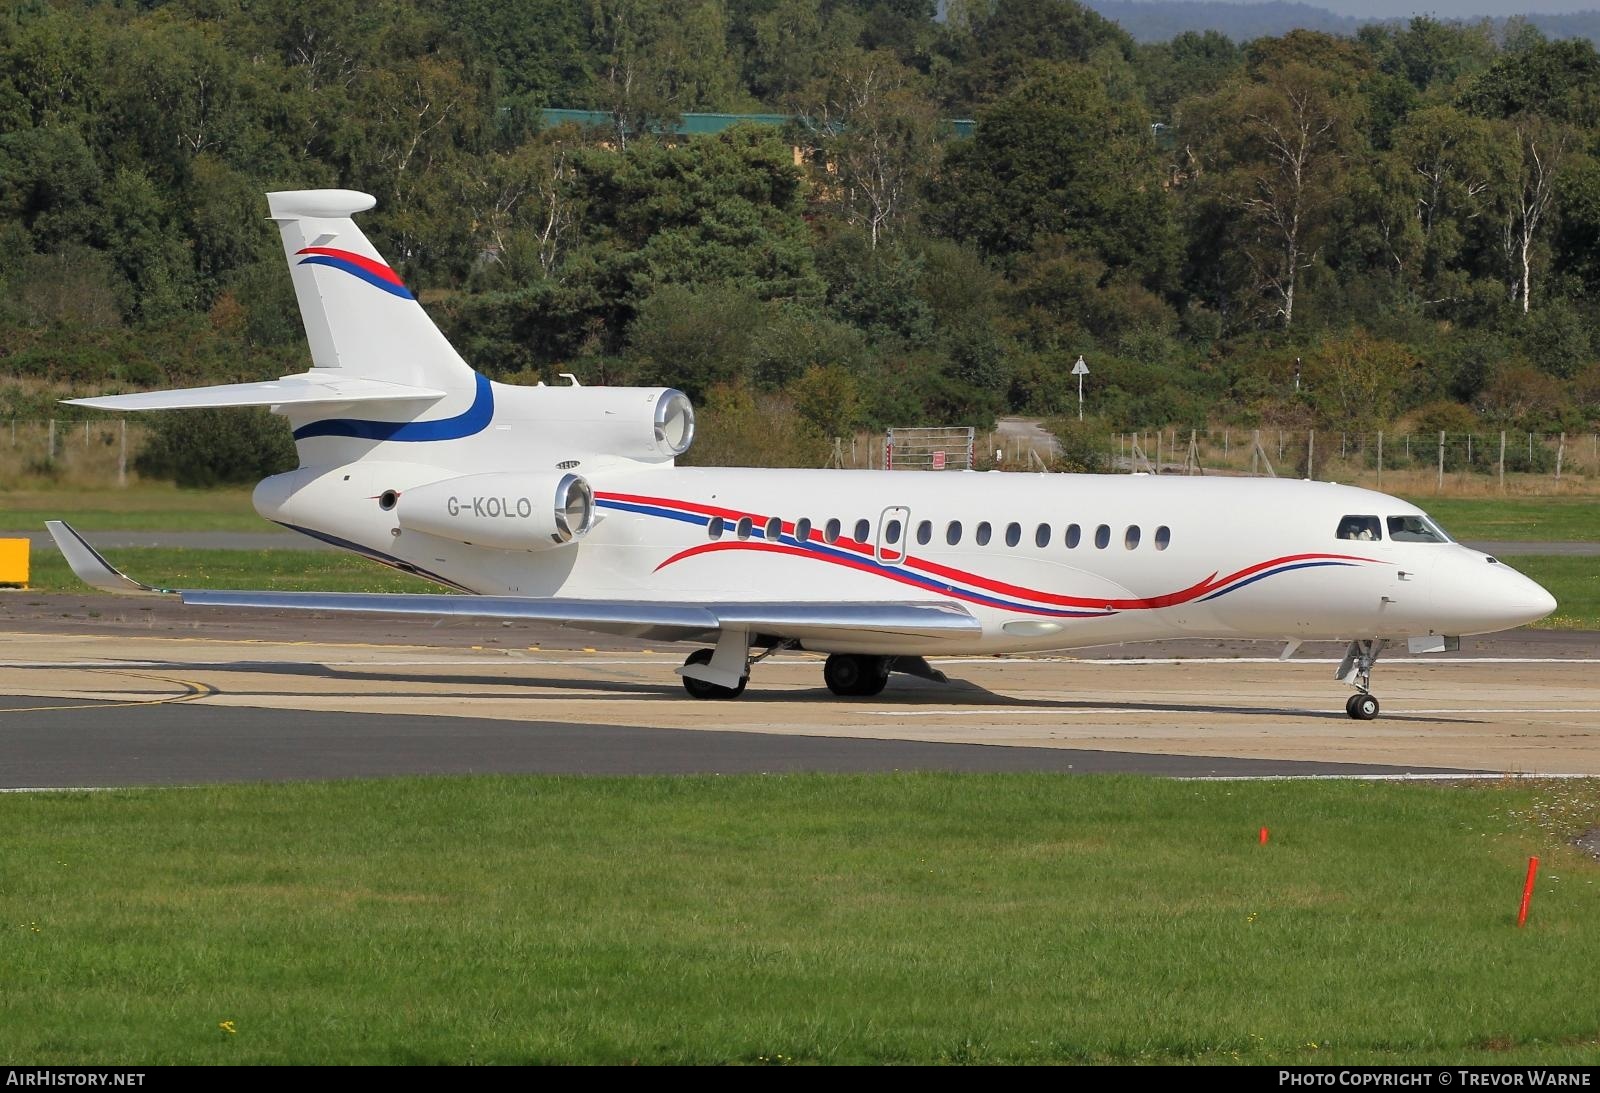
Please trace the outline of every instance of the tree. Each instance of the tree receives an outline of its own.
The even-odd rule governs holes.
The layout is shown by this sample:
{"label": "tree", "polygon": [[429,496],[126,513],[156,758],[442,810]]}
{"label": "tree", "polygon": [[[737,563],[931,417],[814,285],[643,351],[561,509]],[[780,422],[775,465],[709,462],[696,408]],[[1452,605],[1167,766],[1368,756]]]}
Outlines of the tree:
{"label": "tree", "polygon": [[1533,115],[1523,115],[1497,125],[1498,133],[1509,153],[1497,187],[1501,213],[1501,244],[1506,263],[1510,295],[1525,315],[1530,311],[1533,273],[1533,250],[1556,194],[1557,180],[1572,139],[1568,129]]}
{"label": "tree", "polygon": [[931,191],[930,219],[943,234],[973,242],[989,256],[1010,256],[1029,250],[1037,239],[1059,236],[1067,245],[1104,262],[1109,271],[1159,286],[1171,272],[1177,241],[1159,157],[1143,110],[1133,103],[1112,101],[1095,72],[1080,64],[1040,67],[980,115],[973,139],[948,145],[942,170]]}
{"label": "tree", "polygon": [[1396,164],[1395,181],[1409,201],[1421,248],[1421,268],[1416,271],[1417,279],[1436,300],[1455,293],[1462,250],[1470,225],[1491,210],[1491,187],[1497,170],[1497,146],[1490,124],[1447,106],[1432,106],[1417,111],[1395,132],[1394,147],[1388,157]]}
{"label": "tree", "polygon": [[593,0],[590,22],[597,62],[593,102],[610,115],[618,146],[625,149],[632,139],[672,121],[682,112],[733,109],[741,104],[737,71],[728,51],[724,7],[716,0]]}
{"label": "tree", "polygon": [[845,220],[864,227],[873,247],[902,223],[915,192],[930,170],[938,121],[935,107],[923,87],[923,79],[887,51],[865,52],[852,49],[831,75],[814,83],[801,103],[803,123],[838,181],[825,187],[826,200],[840,209]]}
{"label": "tree", "polygon": [[1242,249],[1255,276],[1255,287],[1269,300],[1269,314],[1287,328],[1292,327],[1299,279],[1316,255],[1343,161],[1358,141],[1356,126],[1358,106],[1341,86],[1340,77],[1294,59],[1262,71],[1256,80],[1237,84],[1206,100],[1190,104],[1186,120],[1193,123],[1202,150],[1199,171],[1217,171],[1215,182],[1223,205],[1232,209],[1239,220]]}

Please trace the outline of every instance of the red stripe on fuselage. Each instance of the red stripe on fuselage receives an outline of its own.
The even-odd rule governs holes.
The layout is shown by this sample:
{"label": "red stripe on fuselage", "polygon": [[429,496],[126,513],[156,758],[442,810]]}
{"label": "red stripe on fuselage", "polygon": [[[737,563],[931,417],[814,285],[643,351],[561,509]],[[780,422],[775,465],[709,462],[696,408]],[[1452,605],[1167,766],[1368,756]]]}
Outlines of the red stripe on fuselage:
{"label": "red stripe on fuselage", "polygon": [[[1114,599],[1054,594],[980,576],[973,573],[907,555],[904,566],[949,582],[959,582],[984,591],[1054,606],[1118,611],[1156,609],[1184,604],[1210,594],[1233,583],[1274,567],[1306,561],[1380,563],[1379,559],[1344,554],[1305,553],[1268,559],[1219,578],[1216,572],[1186,588],[1160,596]],[[660,507],[737,521],[747,516],[760,525],[767,517],[739,510],[650,496],[596,492],[597,499]],[[706,544],[681,551],[656,566],[657,571],[676,562],[717,549],[761,548],[798,556],[817,558],[816,554],[802,547],[745,541]],[[819,531],[813,527],[807,541],[817,541],[834,550],[847,550],[872,558],[872,546],[845,538],[827,544]],[[856,564],[847,559],[825,559],[907,583],[922,585],[898,576],[894,571],[869,564]],[[782,524],[783,533],[793,535],[794,524],[785,520]]]}

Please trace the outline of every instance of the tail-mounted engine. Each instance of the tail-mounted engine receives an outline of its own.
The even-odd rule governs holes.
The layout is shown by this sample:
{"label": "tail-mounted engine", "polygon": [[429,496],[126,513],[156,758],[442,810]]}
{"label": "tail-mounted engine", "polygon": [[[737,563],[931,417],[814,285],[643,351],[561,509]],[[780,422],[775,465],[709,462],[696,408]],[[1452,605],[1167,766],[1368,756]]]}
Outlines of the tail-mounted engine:
{"label": "tail-mounted engine", "polygon": [[379,506],[391,508],[400,529],[420,532],[464,543],[497,549],[535,551],[561,546],[582,539],[593,523],[595,507],[593,489],[581,475],[556,471],[545,473],[488,473],[448,479],[381,496]]}
{"label": "tail-mounted engine", "polygon": [[653,463],[671,460],[687,451],[694,438],[695,418],[691,402],[683,392],[668,388],[592,387],[553,387],[505,388],[505,405],[497,411],[496,421],[509,422],[527,451],[579,458],[596,455]]}

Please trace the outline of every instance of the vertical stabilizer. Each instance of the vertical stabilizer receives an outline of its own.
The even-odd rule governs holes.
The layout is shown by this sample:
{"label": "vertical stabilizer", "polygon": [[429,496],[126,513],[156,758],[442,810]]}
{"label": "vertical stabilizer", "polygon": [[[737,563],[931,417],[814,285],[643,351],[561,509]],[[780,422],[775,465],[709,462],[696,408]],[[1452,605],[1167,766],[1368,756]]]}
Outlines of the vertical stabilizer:
{"label": "vertical stabilizer", "polygon": [[453,349],[399,277],[381,257],[351,217],[374,206],[374,197],[356,191],[328,189],[268,193],[270,215],[280,230],[315,369],[338,369],[347,375],[444,390],[471,389],[474,373]]}

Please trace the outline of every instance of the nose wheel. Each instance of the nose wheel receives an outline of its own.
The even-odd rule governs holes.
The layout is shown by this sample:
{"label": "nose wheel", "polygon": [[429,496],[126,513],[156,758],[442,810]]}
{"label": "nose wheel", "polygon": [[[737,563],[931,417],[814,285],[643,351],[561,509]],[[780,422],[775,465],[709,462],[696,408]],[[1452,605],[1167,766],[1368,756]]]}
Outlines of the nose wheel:
{"label": "nose wheel", "polygon": [[1350,718],[1363,721],[1373,720],[1380,711],[1379,701],[1370,692],[1371,670],[1387,643],[1386,639],[1352,640],[1336,673],[1336,678],[1356,688],[1357,692],[1346,701],[1346,712]]}

